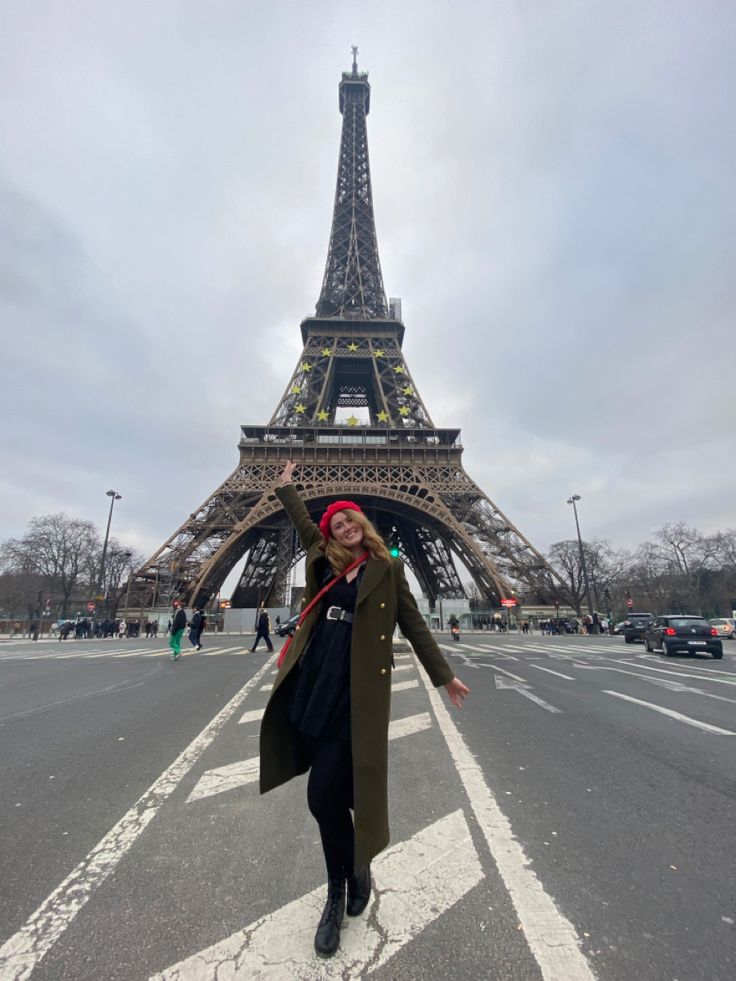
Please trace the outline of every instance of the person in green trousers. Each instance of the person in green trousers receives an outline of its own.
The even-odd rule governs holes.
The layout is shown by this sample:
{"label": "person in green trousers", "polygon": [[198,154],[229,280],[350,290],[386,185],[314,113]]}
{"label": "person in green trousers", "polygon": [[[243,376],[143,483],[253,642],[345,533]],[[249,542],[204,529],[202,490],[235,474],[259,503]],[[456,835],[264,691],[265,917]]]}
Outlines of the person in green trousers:
{"label": "person in green trousers", "polygon": [[169,642],[169,646],[171,650],[171,659],[176,660],[180,658],[181,654],[181,643],[183,634],[187,624],[185,611],[183,607],[179,606],[178,602],[174,602],[174,613],[170,633]]}

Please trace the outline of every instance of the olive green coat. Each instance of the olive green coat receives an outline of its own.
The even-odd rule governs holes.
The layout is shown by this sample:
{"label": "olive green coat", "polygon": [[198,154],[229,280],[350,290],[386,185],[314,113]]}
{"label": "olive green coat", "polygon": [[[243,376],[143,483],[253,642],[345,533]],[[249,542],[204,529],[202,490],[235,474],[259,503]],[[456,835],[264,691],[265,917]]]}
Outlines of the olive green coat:
{"label": "olive green coat", "polygon": [[[435,687],[443,686],[453,678],[453,673],[438,647],[417,607],[406,580],[402,562],[396,558],[387,562],[369,558],[358,590],[351,640],[351,716],[356,850],[355,855],[356,868],[360,868],[386,847],[390,839],[388,819],[388,734],[393,657],[392,652],[393,633],[396,623],[411,644]],[[296,633],[279,672],[262,720],[260,744],[260,791],[265,793],[307,770],[307,765],[300,757],[298,738],[287,717],[285,680],[296,665],[314,628],[319,612],[319,603]],[[276,492],[292,520],[306,551],[306,587],[303,605],[307,604],[320,589],[316,562],[325,555],[320,546],[322,536],[292,484],[277,488]]]}

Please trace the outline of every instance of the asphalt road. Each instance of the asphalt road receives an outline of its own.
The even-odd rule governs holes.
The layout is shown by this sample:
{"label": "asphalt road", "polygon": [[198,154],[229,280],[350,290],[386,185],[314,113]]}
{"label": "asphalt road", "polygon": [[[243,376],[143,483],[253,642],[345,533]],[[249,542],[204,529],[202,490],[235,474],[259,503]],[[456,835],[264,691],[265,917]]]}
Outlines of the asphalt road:
{"label": "asphalt road", "polygon": [[390,749],[392,847],[375,863],[376,899],[367,913],[343,930],[343,952],[331,962],[316,962],[310,946],[323,899],[324,874],[316,829],[305,807],[303,778],[260,798],[257,791],[258,720],[273,680],[273,658],[242,653],[249,638],[207,637],[205,651],[172,664],[159,641],[3,642],[0,650],[0,981],[30,977],[35,981],[168,978],[428,978],[581,981],[730,981],[736,976],[736,643],[724,642],[724,660],[649,655],[617,638],[518,638],[475,633],[456,643],[439,638],[456,672],[473,690],[462,713],[429,688],[413,656],[396,657]]}

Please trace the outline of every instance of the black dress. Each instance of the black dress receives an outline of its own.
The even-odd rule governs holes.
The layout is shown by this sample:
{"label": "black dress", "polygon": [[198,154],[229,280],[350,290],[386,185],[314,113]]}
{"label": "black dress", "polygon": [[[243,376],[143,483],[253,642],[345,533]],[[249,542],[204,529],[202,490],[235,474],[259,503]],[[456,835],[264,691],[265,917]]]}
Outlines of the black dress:
{"label": "black dress", "polygon": [[326,619],[327,610],[333,605],[353,614],[355,607],[360,575],[348,583],[344,578],[333,586],[322,600],[320,614],[313,633],[301,659],[292,699],[290,717],[292,725],[302,734],[317,740],[335,738],[349,741],[351,737],[350,706],[350,652],[352,623]]}

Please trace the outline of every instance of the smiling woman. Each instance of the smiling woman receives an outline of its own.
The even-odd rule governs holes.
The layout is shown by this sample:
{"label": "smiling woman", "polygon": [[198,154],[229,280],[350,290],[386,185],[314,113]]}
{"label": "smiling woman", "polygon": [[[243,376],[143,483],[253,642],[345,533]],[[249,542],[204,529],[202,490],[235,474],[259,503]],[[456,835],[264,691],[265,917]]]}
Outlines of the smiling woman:
{"label": "smiling woman", "polygon": [[407,583],[401,561],[392,557],[377,530],[354,501],[336,501],[327,508],[317,527],[291,482],[295,464],[288,462],[276,492],[294,524],[306,553],[306,608],[327,588],[324,598],[305,614],[284,659],[262,721],[260,778],[262,794],[309,769],[308,794],[309,809],[318,822],[328,876],[328,898],[315,938],[315,949],[320,956],[331,956],[338,949],[343,913],[356,917],[367,907],[371,892],[370,860],[389,843],[387,772],[388,737],[394,628],[398,623],[435,686],[444,685],[453,704],[460,708],[469,689],[454,676],[418,610]]}

